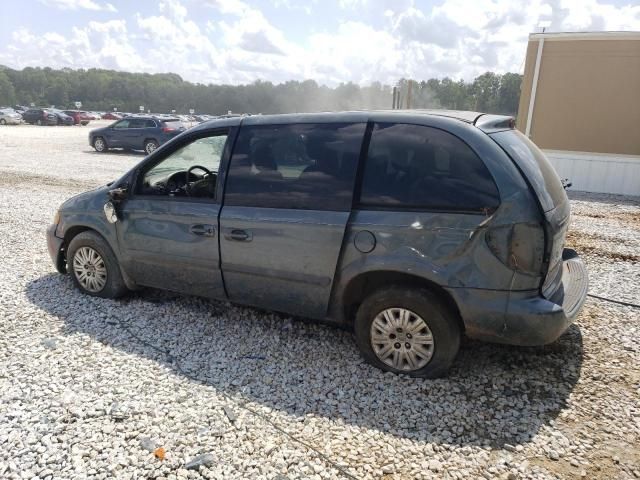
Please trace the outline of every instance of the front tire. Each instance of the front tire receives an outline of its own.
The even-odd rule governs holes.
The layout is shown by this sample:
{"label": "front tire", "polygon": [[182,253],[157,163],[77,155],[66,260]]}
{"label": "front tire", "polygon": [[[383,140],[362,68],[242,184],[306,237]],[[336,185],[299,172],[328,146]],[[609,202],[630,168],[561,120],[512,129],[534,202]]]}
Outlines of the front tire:
{"label": "front tire", "polygon": [[107,151],[108,150],[107,145],[103,137],[96,137],[93,142],[93,146],[95,150],[99,153],[102,153]]}
{"label": "front tire", "polygon": [[414,377],[433,378],[441,377],[447,373],[455,358],[459,349],[461,333],[457,317],[431,292],[424,289],[394,286],[378,290],[367,297],[359,307],[355,322],[355,339],[363,358],[369,363],[385,371],[407,374]]}
{"label": "front tire", "polygon": [[147,154],[150,154],[158,148],[159,144],[154,140],[146,140],[144,144],[144,149]]}
{"label": "front tire", "polygon": [[7,124],[6,120],[3,118],[4,119],[0,119],[0,125],[4,125],[3,126]]}
{"label": "front tire", "polygon": [[85,231],[73,238],[67,251],[67,268],[77,288],[84,293],[89,295],[106,298],[117,298],[125,294],[128,290],[124,282],[117,259],[107,242],[95,232]]}

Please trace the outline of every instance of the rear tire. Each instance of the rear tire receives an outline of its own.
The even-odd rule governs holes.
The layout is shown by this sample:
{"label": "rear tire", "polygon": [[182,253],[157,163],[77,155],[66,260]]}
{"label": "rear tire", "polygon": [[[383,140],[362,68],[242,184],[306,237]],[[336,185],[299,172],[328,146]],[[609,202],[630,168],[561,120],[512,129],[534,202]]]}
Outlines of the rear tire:
{"label": "rear tire", "polygon": [[106,142],[103,137],[96,137],[93,141],[93,146],[95,150],[99,153],[107,152],[108,148]]}
{"label": "rear tire", "polygon": [[150,154],[157,149],[159,145],[157,141],[153,140],[146,140],[144,144],[144,149],[147,154]]}
{"label": "rear tire", "polygon": [[36,121],[36,125],[41,126],[42,126],[42,121],[43,120],[39,119]]}
{"label": "rear tire", "polygon": [[364,359],[369,363],[385,371],[407,374],[414,377],[435,378],[446,375],[456,356],[459,349],[461,333],[458,320],[453,312],[448,308],[430,291],[418,288],[392,286],[375,291],[365,299],[358,309],[354,327],[356,343]]}
{"label": "rear tire", "polygon": [[72,239],[67,250],[67,270],[70,274],[76,287],[85,294],[105,298],[117,298],[128,292],[122,276],[119,264],[112,250],[104,238],[92,231],[86,231],[79,234]]}

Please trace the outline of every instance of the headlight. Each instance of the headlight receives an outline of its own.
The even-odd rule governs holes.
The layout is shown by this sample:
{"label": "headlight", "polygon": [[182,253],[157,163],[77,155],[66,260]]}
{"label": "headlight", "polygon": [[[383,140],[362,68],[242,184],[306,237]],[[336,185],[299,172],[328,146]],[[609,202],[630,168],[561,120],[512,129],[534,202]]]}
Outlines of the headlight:
{"label": "headlight", "polygon": [[57,210],[54,216],[53,223],[54,225],[58,225],[60,221],[60,212],[61,211]]}

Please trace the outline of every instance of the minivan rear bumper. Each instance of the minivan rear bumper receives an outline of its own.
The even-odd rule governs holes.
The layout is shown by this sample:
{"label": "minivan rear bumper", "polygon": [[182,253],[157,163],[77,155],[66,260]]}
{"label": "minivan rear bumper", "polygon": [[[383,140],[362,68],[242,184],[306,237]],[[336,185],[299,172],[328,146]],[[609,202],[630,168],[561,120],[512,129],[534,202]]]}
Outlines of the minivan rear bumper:
{"label": "minivan rear bumper", "polygon": [[562,279],[553,295],[548,300],[537,291],[499,291],[472,289],[448,289],[456,301],[463,319],[467,336],[481,340],[523,346],[534,346],[543,345],[553,342],[567,330],[578,314],[586,299],[588,287],[588,275],[585,265],[575,251],[565,248],[563,255],[563,270]]}

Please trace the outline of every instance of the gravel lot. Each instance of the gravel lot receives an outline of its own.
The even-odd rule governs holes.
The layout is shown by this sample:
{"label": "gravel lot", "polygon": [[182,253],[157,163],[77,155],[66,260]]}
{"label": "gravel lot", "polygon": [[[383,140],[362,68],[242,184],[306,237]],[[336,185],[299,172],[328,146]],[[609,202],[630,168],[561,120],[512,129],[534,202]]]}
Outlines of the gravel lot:
{"label": "gravel lot", "polygon": [[[277,479],[374,478],[397,479],[424,478],[640,478],[640,310],[590,298],[576,324],[555,344],[542,348],[516,348],[465,341],[449,378],[429,381],[385,374],[361,362],[350,332],[236,306],[146,289],[117,302],[83,296],[74,289],[69,278],[55,273],[46,250],[45,231],[58,205],[69,196],[111,180],[142,159],[141,154],[95,154],[87,144],[88,127],[47,127],[21,126],[0,128],[0,244],[5,273],[0,280],[0,311],[5,325],[0,341],[0,478],[17,478],[264,478]],[[569,240],[585,257],[591,273],[591,293],[640,304],[640,199],[572,193],[573,225]],[[202,467],[189,464],[200,456]]]}

